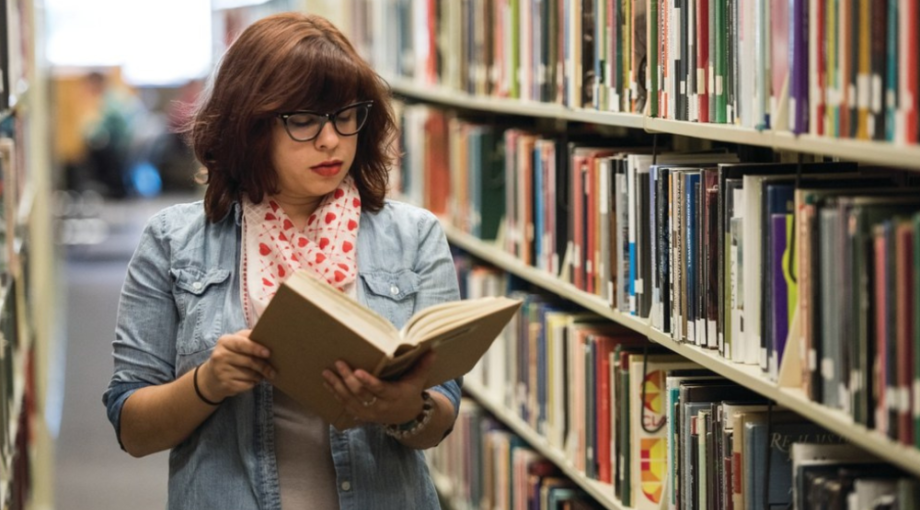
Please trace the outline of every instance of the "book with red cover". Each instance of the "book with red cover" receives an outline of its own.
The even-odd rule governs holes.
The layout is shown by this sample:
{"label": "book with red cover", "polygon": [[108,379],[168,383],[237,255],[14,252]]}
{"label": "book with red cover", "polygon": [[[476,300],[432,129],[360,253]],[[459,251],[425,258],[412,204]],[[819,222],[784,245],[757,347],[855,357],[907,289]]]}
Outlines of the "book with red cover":
{"label": "book with red cover", "polygon": [[912,144],[918,142],[918,121],[920,121],[920,113],[917,102],[920,94],[920,65],[918,53],[920,49],[920,8],[916,0],[901,1],[901,35],[902,39],[901,52],[906,58],[902,59],[901,71],[905,74],[902,82],[905,86],[905,90],[900,95],[904,112],[904,126],[906,142]]}
{"label": "book with red cover", "polygon": [[584,155],[577,155],[573,153],[570,168],[571,197],[570,202],[571,208],[569,213],[573,221],[573,229],[571,234],[573,251],[571,259],[572,263],[572,283],[579,289],[584,290],[584,275],[583,271],[584,261],[584,198],[584,180],[583,173],[586,159]]}
{"label": "book with red cover", "polygon": [[914,431],[912,423],[911,400],[914,352],[913,337],[918,318],[913,315],[914,272],[920,269],[913,266],[914,250],[914,234],[913,227],[909,221],[904,221],[897,224],[895,234],[895,273],[900,276],[895,279],[896,291],[896,313],[897,391],[899,398],[897,418],[898,424],[898,440],[907,445],[914,445]]}
{"label": "book with red cover", "polygon": [[584,161],[583,173],[586,210],[585,219],[586,223],[584,263],[584,272],[585,290],[589,293],[595,293],[595,283],[596,266],[595,252],[597,245],[597,239],[596,232],[599,212],[598,207],[596,183],[597,182],[596,159],[595,154],[589,154]]}
{"label": "book with red cover", "polygon": [[431,212],[439,216],[447,214],[447,200],[450,193],[450,169],[447,128],[447,120],[445,115],[437,110],[431,109],[429,113],[425,126],[426,135],[425,140],[425,163],[428,177],[425,181],[425,193],[427,206]]}

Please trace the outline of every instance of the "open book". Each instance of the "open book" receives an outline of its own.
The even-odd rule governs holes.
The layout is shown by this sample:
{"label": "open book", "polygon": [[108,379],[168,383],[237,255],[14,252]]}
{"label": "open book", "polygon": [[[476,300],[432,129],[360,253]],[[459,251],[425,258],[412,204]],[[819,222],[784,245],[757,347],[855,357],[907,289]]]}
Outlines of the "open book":
{"label": "open book", "polygon": [[438,354],[426,386],[433,386],[461,376],[471,370],[514,315],[521,302],[503,297],[491,297],[443,303],[422,310],[409,319],[401,331],[396,329],[388,320],[304,271],[297,271],[282,284],[253,329],[251,339],[271,349],[270,362],[276,370],[275,386],[340,430],[353,426],[355,421],[323,386],[322,371],[327,368],[335,371],[334,362],[342,359],[355,370],[362,369],[382,379],[395,379],[407,372],[420,357],[432,349]]}

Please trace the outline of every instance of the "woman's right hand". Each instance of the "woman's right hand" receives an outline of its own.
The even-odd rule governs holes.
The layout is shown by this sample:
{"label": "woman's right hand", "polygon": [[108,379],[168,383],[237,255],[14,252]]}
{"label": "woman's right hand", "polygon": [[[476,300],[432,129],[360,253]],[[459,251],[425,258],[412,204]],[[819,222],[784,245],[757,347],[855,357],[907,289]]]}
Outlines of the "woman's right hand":
{"label": "woman's right hand", "polygon": [[270,380],[274,378],[275,372],[267,360],[270,354],[269,350],[249,338],[251,330],[247,329],[220,337],[210,357],[199,369],[199,384],[205,397],[214,401],[219,401],[249,390],[261,382],[263,378]]}

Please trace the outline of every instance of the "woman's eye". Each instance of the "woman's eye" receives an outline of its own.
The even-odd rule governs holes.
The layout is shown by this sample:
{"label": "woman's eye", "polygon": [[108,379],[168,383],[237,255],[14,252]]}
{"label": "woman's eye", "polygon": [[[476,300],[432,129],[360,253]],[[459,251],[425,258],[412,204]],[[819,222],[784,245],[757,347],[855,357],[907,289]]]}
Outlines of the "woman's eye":
{"label": "woman's eye", "polygon": [[289,121],[293,127],[302,128],[314,126],[317,124],[317,119],[308,117],[307,118],[301,117],[290,117]]}

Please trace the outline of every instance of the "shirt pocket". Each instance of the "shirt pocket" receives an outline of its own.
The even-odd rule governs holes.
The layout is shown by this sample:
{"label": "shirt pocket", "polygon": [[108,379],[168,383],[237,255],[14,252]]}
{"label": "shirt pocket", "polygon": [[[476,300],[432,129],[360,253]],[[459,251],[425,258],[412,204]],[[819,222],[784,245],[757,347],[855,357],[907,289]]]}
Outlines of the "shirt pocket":
{"label": "shirt pocket", "polygon": [[193,267],[170,270],[174,280],[174,294],[180,318],[177,342],[177,354],[181,356],[195,353],[214,347],[218,337],[223,333],[222,329],[224,305],[227,300],[230,271],[225,269],[206,269]]}
{"label": "shirt pocket", "polygon": [[385,317],[398,328],[402,328],[414,311],[416,298],[419,288],[420,278],[418,274],[410,270],[395,272],[371,272],[361,273],[360,276],[365,285],[367,306]]}

